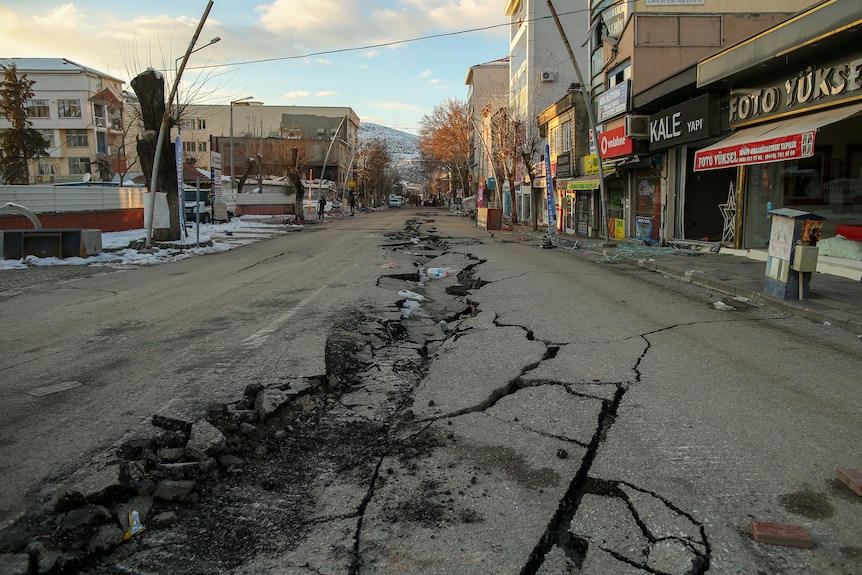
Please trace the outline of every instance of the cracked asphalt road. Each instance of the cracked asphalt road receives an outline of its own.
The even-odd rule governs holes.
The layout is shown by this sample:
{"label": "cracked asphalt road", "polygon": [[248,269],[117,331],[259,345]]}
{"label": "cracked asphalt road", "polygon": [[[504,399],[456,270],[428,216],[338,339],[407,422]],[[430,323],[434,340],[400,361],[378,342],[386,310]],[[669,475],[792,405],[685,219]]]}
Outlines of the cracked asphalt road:
{"label": "cracked asphalt road", "polygon": [[[200,477],[194,503],[156,503],[182,517],[178,525],[154,530],[86,565],[86,573],[173,573],[180,564],[184,573],[374,574],[379,573],[554,574],[860,573],[862,519],[860,499],[834,480],[836,468],[862,466],[858,437],[862,422],[857,378],[862,365],[857,342],[838,332],[812,338],[809,323],[761,307],[744,306],[732,313],[713,309],[714,293],[624,265],[604,263],[577,252],[544,249],[516,235],[478,231],[467,220],[435,212],[406,212],[407,228],[390,213],[374,221],[376,248],[360,263],[376,272],[350,280],[342,273],[327,284],[354,296],[337,310],[327,312],[325,336],[301,330],[303,311],[326,292],[286,298],[276,287],[255,301],[278,309],[262,327],[244,329],[234,340],[250,352],[279,358],[283,371],[253,372],[237,380],[270,388],[296,377],[316,378],[312,388],[244,436],[233,430],[223,411],[210,407],[208,419],[236,439],[233,451],[247,462],[244,467]],[[805,525],[817,541],[814,551],[756,544],[749,532],[752,519]],[[341,233],[343,245],[369,234],[361,217],[315,235],[325,250],[327,233]],[[418,285],[414,265],[453,268],[457,273]],[[325,359],[303,363],[294,346]],[[225,390],[218,401],[241,407]],[[221,365],[222,378],[241,366]],[[419,310],[404,303],[416,293]],[[141,325],[127,322],[118,333]]]}

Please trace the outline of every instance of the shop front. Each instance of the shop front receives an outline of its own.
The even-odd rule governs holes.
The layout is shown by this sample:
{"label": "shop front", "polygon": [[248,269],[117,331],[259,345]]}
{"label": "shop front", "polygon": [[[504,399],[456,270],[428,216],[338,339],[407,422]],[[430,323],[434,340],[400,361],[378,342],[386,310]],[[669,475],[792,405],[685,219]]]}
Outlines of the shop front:
{"label": "shop front", "polygon": [[[608,197],[608,207],[607,222],[609,239],[621,240],[628,236],[634,237],[637,232],[636,226],[629,228],[626,223],[636,221],[637,215],[629,213],[629,206],[633,207],[627,200],[628,196],[627,192],[631,171],[622,171],[617,168],[614,177],[606,177],[605,186]],[[598,138],[603,160],[610,166],[614,165],[619,166],[633,159],[634,147],[634,141],[625,134],[625,125],[616,127],[600,133]],[[606,165],[605,172],[610,169]]]}
{"label": "shop front", "polygon": [[[851,2],[821,2],[792,19],[698,63],[698,88],[729,90],[729,122],[734,134],[695,153],[693,171],[698,174],[724,169],[735,169],[738,187],[736,223],[737,247],[765,250],[769,243],[773,219],[769,213],[784,208],[824,217],[821,232],[823,239],[862,230],[862,59],[862,50],[858,43],[859,4]],[[766,55],[782,54],[781,59]]]}
{"label": "shop front", "polygon": [[[766,249],[770,238],[771,220],[767,212],[781,208],[789,208],[817,214],[825,218],[822,231],[824,237],[834,236],[840,225],[862,225],[862,116],[862,103],[850,103],[819,112],[809,113],[741,129],[728,138],[697,152],[694,159],[694,171],[701,172],[735,166],[743,186],[741,248]],[[732,92],[731,102],[745,96]],[[811,109],[799,108],[800,113]]]}
{"label": "shop front", "polygon": [[[564,190],[565,196],[563,200],[565,207],[564,213],[565,221],[565,232],[585,237],[598,237],[600,229],[596,226],[600,219],[601,207],[599,203],[599,174],[586,174],[566,182]],[[613,173],[612,169],[605,173],[606,185]]]}
{"label": "shop front", "polygon": [[[721,132],[720,101],[718,94],[705,94],[667,107],[649,117],[650,152],[659,158],[652,163],[663,165],[666,175],[673,183],[668,193],[673,195],[673,213],[667,215],[673,218],[673,228],[671,233],[675,239],[687,239],[732,242],[731,234],[725,234],[727,211],[721,207],[732,203],[733,185],[736,175],[736,169],[725,169],[695,173],[693,158],[696,151],[715,141]],[[655,185],[655,180],[646,176],[638,178],[637,186],[639,196],[645,196],[649,185]],[[648,210],[647,202],[643,202],[642,210]]]}

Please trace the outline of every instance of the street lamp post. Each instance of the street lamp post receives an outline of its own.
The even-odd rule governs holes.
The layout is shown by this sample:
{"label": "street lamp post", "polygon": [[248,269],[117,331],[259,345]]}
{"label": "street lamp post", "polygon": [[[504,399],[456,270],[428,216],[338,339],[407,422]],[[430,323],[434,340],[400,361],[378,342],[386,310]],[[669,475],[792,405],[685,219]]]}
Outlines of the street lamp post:
{"label": "street lamp post", "polygon": [[[178,132],[181,132],[181,125],[179,121],[180,109],[180,97],[178,89],[176,91],[176,105],[175,117],[177,121],[177,126]],[[212,45],[220,41],[221,37],[214,37],[206,44],[189,52],[188,56]],[[176,74],[179,66],[179,62],[184,58],[180,57],[175,59],[175,72],[176,82],[179,83],[179,76]]]}
{"label": "street lamp post", "polygon": [[234,171],[234,146],[233,133],[234,135],[233,126],[233,108],[235,104],[245,101],[253,99],[253,96],[249,96],[236,100],[230,102],[230,126],[229,130],[230,146],[230,171],[231,191],[235,193],[236,192]]}

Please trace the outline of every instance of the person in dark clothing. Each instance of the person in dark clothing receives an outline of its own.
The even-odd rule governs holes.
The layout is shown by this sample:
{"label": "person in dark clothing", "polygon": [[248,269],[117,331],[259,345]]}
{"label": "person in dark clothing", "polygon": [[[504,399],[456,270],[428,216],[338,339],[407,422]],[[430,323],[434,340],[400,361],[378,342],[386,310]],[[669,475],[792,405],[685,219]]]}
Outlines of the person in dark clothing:
{"label": "person in dark clothing", "polygon": [[318,220],[322,220],[324,218],[324,214],[326,202],[325,197],[321,195],[319,198],[318,203]]}
{"label": "person in dark clothing", "polygon": [[350,192],[349,199],[349,203],[351,211],[351,215],[353,215],[355,210],[356,200],[355,194],[352,192]]}

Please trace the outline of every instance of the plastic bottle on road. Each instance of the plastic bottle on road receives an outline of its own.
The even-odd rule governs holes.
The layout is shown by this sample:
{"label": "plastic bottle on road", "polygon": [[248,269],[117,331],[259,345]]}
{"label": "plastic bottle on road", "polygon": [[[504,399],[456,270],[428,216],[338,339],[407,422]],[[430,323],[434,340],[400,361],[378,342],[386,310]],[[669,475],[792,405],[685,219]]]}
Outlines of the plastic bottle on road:
{"label": "plastic bottle on road", "polygon": [[426,271],[428,278],[440,278],[449,276],[455,271],[450,268],[428,268]]}

